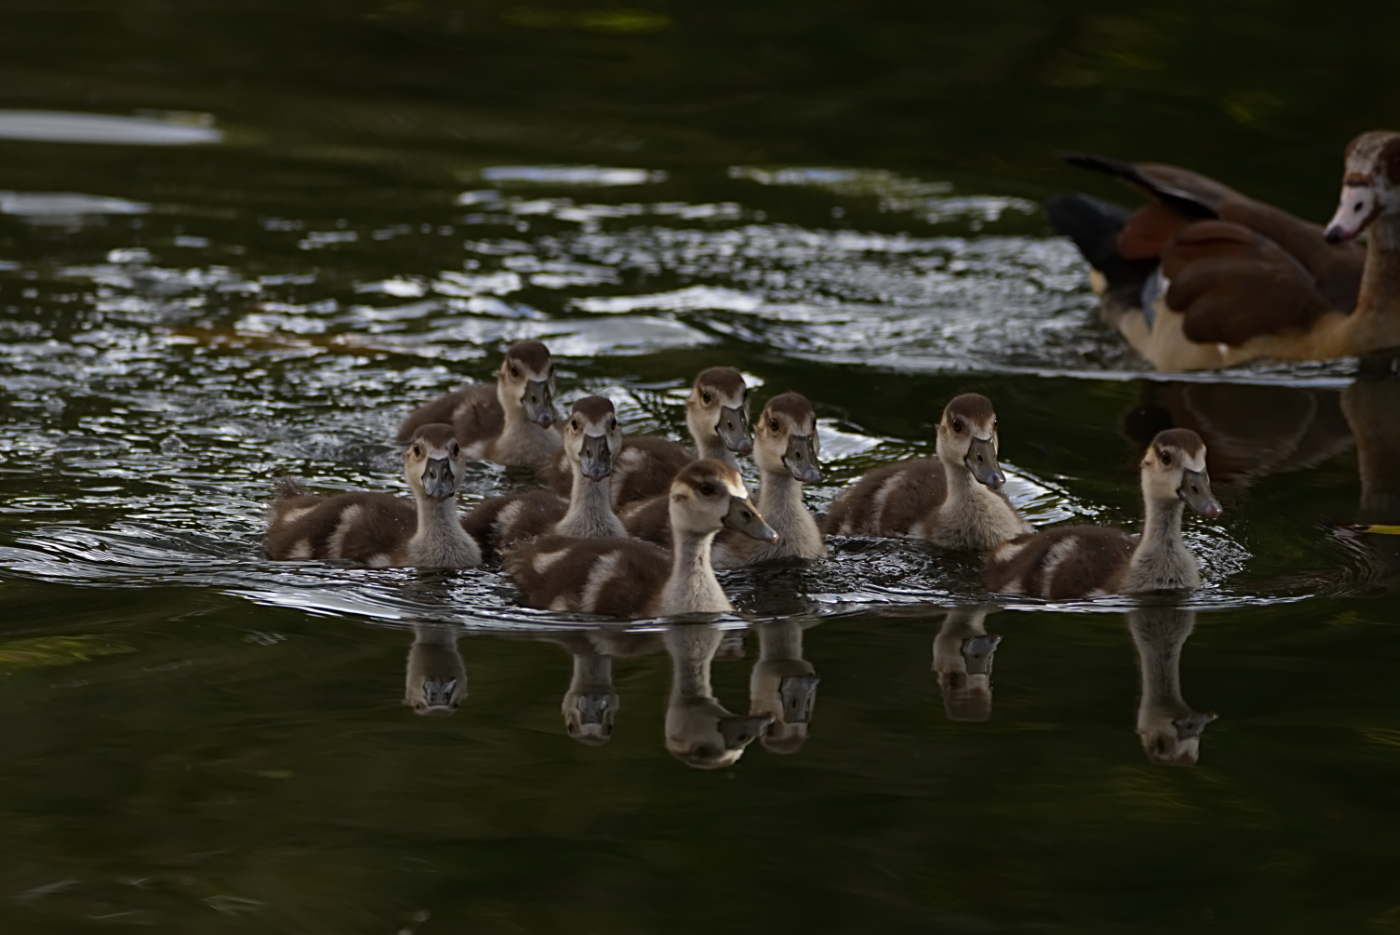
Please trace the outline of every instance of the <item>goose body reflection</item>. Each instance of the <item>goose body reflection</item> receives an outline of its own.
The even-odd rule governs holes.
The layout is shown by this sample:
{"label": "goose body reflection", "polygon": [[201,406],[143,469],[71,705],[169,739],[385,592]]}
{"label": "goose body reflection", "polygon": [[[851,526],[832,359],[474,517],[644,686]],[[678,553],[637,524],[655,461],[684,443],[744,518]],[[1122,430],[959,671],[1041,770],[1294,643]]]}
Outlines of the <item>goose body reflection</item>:
{"label": "goose body reflection", "polygon": [[[717,569],[727,569],[780,560],[813,560],[825,557],[826,549],[818,523],[803,503],[802,485],[820,481],[819,446],[815,414],[807,398],[789,391],[770,400],[761,415],[755,432],[754,457],[760,472],[760,486],[757,498],[758,510],[778,535],[776,543],[758,540],[733,530],[724,530],[716,537],[711,560]],[[631,535],[656,544],[670,546],[671,538],[668,497],[662,496],[632,504],[623,514],[623,521]]]}
{"label": "goose body reflection", "polygon": [[[1400,346],[1400,180],[1393,167],[1400,163],[1400,134],[1370,131],[1355,138],[1347,147],[1340,207],[1325,230],[1195,173],[1167,165],[1123,163],[1094,156],[1073,156],[1070,162],[1120,178],[1155,201],[1133,214],[1082,195],[1062,196],[1047,205],[1052,223],[1074,241],[1096,271],[1095,286],[1102,296],[1104,317],[1153,365],[1162,370],[1215,369],[1258,358],[1324,360]],[[1370,229],[1365,253],[1348,243]]]}
{"label": "goose body reflection", "polygon": [[555,366],[547,347],[539,341],[523,341],[508,347],[494,386],[482,384],[469,386],[428,402],[409,415],[399,429],[398,440],[406,443],[421,426],[430,423],[451,423],[469,457],[512,466],[537,468],[561,448],[561,438],[553,428],[559,417],[554,405],[555,390]]}
{"label": "goose body reflection", "polygon": [[1056,527],[1013,539],[989,555],[984,569],[989,591],[1060,600],[1168,589],[1196,588],[1202,583],[1197,560],[1182,540],[1181,525],[1184,505],[1211,519],[1222,512],[1210,489],[1205,445],[1196,433],[1185,429],[1172,429],[1158,433],[1142,458],[1140,474],[1145,513],[1143,532],[1136,539],[1120,530],[1095,526]]}
{"label": "goose body reflection", "polygon": [[711,683],[711,666],[722,641],[722,631],[711,625],[677,625],[665,630],[664,643],[672,662],[672,677],[665,719],[665,743],[668,750],[683,763],[701,769],[713,769],[731,766],[742,756],[744,749],[774,723],[770,715],[747,716],[735,715],[724,707],[714,695]]}
{"label": "goose body reflection", "polygon": [[824,530],[830,535],[922,538],[936,546],[952,549],[986,549],[1032,530],[1001,491],[1006,479],[997,462],[999,444],[996,414],[989,399],[970,392],[948,402],[937,427],[936,458],[915,460],[884,467],[869,473],[837,498],[828,511]]}
{"label": "goose body reflection", "polygon": [[947,719],[955,721],[987,721],[991,714],[993,698],[991,680],[994,654],[1001,641],[1001,636],[989,634],[985,628],[985,620],[990,610],[988,606],[951,610],[945,617],[933,643],[933,666],[943,698]]}
{"label": "goose body reflection", "polygon": [[[625,438],[615,458],[612,494],[614,507],[619,509],[628,504],[668,494],[672,480],[681,469],[697,458],[712,458],[737,469],[736,454],[748,454],[753,450],[747,406],[747,386],[741,373],[730,366],[704,369],[696,378],[686,402],[686,423],[695,446],[694,451],[668,439],[652,436],[632,436]],[[545,472],[545,481],[558,492],[566,492],[570,482],[566,465],[556,457],[551,468]]]}
{"label": "goose body reflection", "polygon": [[610,494],[612,466],[623,439],[612,402],[603,396],[589,396],[575,402],[563,430],[565,460],[569,463],[572,485],[567,501],[548,490],[535,490],[484,501],[462,520],[463,527],[480,544],[485,561],[498,560],[500,553],[514,543],[537,535],[552,534],[577,538],[625,537],[627,531],[613,511]]}
{"label": "goose body reflection", "polygon": [[1152,762],[1161,765],[1194,765],[1199,757],[1200,737],[1206,726],[1218,717],[1214,712],[1197,712],[1183,700],[1180,684],[1180,663],[1182,649],[1195,624],[1195,612],[1168,606],[1145,606],[1128,613],[1128,625],[1137,651],[1141,680],[1141,695],[1137,716],[1137,729],[1144,751]]}
{"label": "goose body reflection", "polygon": [[405,455],[404,474],[415,499],[411,502],[383,493],[361,492],[325,497],[311,495],[287,478],[279,483],[278,496],[270,508],[266,550],[274,560],[344,559],[376,567],[414,566],[423,567],[474,567],[482,563],[479,545],[462,529],[456,510],[456,494],[465,472],[466,456],[450,425],[430,424],[418,428]]}
{"label": "goose body reflection", "polygon": [[762,735],[762,746],[774,752],[784,754],[796,753],[806,741],[813,718],[819,679],[812,664],[803,657],[803,632],[816,623],[788,619],[759,624],[754,627],[759,641],[759,658],[755,663],[750,676],[750,715],[772,719]]}
{"label": "goose body reflection", "polygon": [[464,664],[456,643],[461,632],[455,627],[424,624],[415,624],[413,628],[414,639],[408,655],[405,682],[404,704],[420,715],[433,716],[445,716],[455,712],[466,695],[467,678]]}
{"label": "goose body reflection", "polygon": [[545,609],[589,613],[628,618],[694,613],[721,613],[734,609],[716,579],[709,554],[714,536],[726,525],[748,535],[772,541],[776,536],[752,504],[737,470],[711,458],[690,463],[672,482],[669,507],[673,539],[671,552],[631,538],[582,540],[554,535],[529,540],[508,551],[503,567],[517,583],[527,604]]}

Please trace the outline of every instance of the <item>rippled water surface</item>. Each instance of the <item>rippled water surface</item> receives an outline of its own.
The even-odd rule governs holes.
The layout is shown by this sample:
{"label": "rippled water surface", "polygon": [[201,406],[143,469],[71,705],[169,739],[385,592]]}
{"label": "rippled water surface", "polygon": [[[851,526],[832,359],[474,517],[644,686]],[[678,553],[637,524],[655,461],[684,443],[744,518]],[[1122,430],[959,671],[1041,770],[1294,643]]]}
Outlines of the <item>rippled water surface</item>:
{"label": "rippled water surface", "polygon": [[[1127,14],[1011,3],[986,11],[822,4],[710,9],[360,3],[23,8],[0,37],[0,720],[0,926],[7,932],[85,932],[132,924],[163,931],[409,932],[1398,930],[1400,717],[1393,685],[1400,539],[1355,524],[1400,524],[1400,385],[1387,361],[1252,367],[1223,374],[1154,375],[1098,320],[1082,260],[1048,228],[1039,201],[1069,184],[1132,200],[1055,163],[1065,148],[1182,160],[1315,219],[1329,213],[1347,136],[1389,122],[1389,78],[1367,72],[1353,33],[1296,3],[1226,15],[1204,4]],[[816,511],[870,467],[931,450],[942,403],[969,389],[996,401],[1010,497],[1032,522],[1138,523],[1137,456],[1157,429],[1186,425],[1205,436],[1223,516],[1186,523],[1206,584],[1183,601],[1041,603],[986,594],[974,559],[902,542],[834,539],[827,563],[726,574],[736,614],[621,626],[528,610],[494,571],[430,572],[268,562],[261,547],[272,481],[291,474],[318,490],[405,490],[394,432],[407,409],[462,382],[489,379],[508,343],[544,339],[559,362],[562,398],[608,394],[629,431],[683,435],[685,393],[700,368],[735,365],[761,400],[792,388],[818,412],[825,477],[807,496]],[[522,472],[472,464],[465,501],[530,486]],[[605,736],[570,722],[582,694],[612,712]],[[753,739],[752,714],[778,717],[733,763],[724,739]],[[1281,62],[1333,62],[1303,74]]]}

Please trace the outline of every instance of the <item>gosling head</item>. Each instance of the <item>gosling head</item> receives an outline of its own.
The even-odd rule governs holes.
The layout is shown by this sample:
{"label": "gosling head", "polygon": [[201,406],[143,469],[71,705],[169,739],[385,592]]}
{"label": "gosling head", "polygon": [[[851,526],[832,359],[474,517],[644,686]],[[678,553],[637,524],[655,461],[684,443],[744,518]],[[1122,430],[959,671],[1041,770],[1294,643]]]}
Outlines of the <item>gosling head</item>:
{"label": "gosling head", "polygon": [[814,711],[820,680],[811,664],[803,659],[759,660],[750,674],[750,715],[766,716],[772,719],[762,735],[761,742],[766,749],[779,754],[797,753],[807,740]]}
{"label": "gosling head", "polygon": [[1188,712],[1170,719],[1156,719],[1147,724],[1140,723],[1138,730],[1140,741],[1149,760],[1157,765],[1176,766],[1191,766],[1198,762],[1201,736],[1206,726],[1218,718],[1214,712]]}
{"label": "gosling head", "polygon": [[821,479],[820,465],[818,460],[819,444],[815,414],[809,401],[800,394],[788,392],[772,398],[765,407],[755,428],[754,458],[762,472],[778,474],[790,473],[793,478],[805,483],[818,483]]}
{"label": "gosling head", "polygon": [[991,403],[986,397],[975,393],[967,393],[956,397],[947,404],[937,429],[936,449],[939,458],[949,470],[968,470],[977,481],[992,490],[999,490],[1006,482],[997,460],[999,446],[996,415]]}
{"label": "gosling head", "polygon": [[589,396],[574,402],[569,420],[564,429],[564,449],[570,462],[578,464],[583,477],[596,483],[610,475],[613,459],[622,446],[622,432],[615,414],[615,407],[609,399],[601,396]]}
{"label": "gosling head", "polygon": [[1179,499],[1203,516],[1213,519],[1221,514],[1222,508],[1213,496],[1206,464],[1206,446],[1197,433],[1188,429],[1170,429],[1158,433],[1149,446],[1141,462],[1142,486],[1144,496],[1149,502],[1170,503]]}
{"label": "gosling head", "polygon": [[778,534],[766,524],[750,498],[741,477],[735,469],[716,459],[705,458],[692,462],[680,471],[673,480],[670,491],[670,517],[673,530],[693,536],[712,534],[727,526],[751,537],[772,543],[777,543]]}
{"label": "gosling head", "polygon": [[750,454],[753,450],[747,404],[747,387],[742,376],[737,370],[727,367],[716,367],[704,370],[698,375],[686,405],[688,427],[692,435],[703,448],[716,441],[721,441],[727,450],[736,454]]}
{"label": "gosling head", "polygon": [[739,760],[748,745],[763,735],[773,723],[773,718],[767,715],[745,716],[732,714],[712,698],[696,698],[671,702],[668,706],[665,719],[665,741],[667,749],[680,761],[693,768],[710,770],[732,766]]}
{"label": "gosling head", "polygon": [[558,421],[558,414],[554,406],[555,388],[555,368],[550,353],[543,343],[536,341],[522,341],[509,347],[498,372],[497,396],[506,412],[518,412],[523,410],[525,418],[547,428]]}
{"label": "gosling head", "polygon": [[575,740],[591,746],[601,746],[611,739],[620,699],[616,692],[609,690],[571,690],[566,693],[561,708],[567,733]]}
{"label": "gosling head", "polygon": [[1354,239],[1380,216],[1400,212],[1400,134],[1387,131],[1371,131],[1360,135],[1351,141],[1346,149],[1344,177],[1339,208],[1325,229],[1325,240],[1334,244]]}
{"label": "gosling head", "polygon": [[442,423],[427,424],[418,429],[405,454],[405,476],[416,498],[425,498],[441,502],[453,498],[465,475],[466,455],[456,439],[453,427]]}

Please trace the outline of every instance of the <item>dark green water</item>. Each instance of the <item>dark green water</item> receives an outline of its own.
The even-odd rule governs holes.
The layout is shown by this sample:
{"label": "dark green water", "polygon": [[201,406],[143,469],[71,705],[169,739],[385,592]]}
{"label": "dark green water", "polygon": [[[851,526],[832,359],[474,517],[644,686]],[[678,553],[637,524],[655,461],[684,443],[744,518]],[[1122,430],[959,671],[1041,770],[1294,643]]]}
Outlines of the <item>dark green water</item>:
{"label": "dark green water", "polygon": [[[1098,322],[1080,259],[1047,229],[1038,201],[1067,186],[1132,199],[1058,165],[1055,152],[1074,148],[1186,163],[1320,221],[1333,210],[1343,143],[1359,130],[1394,125],[1396,6],[1189,2],[1131,10],[1100,3],[447,4],[443,3],[0,4],[0,932],[70,933],[137,925],[163,932],[1097,932],[1400,931],[1400,702],[1395,691],[1400,540],[1350,531],[1348,522],[1400,522],[1400,385],[1382,365],[1263,366],[1179,382],[1154,377]],[[968,560],[899,543],[839,542],[821,567],[729,575],[739,614],[710,626],[593,629],[518,608],[510,585],[487,571],[445,575],[266,562],[260,515],[273,479],[290,472],[323,489],[403,489],[392,431],[411,404],[491,370],[506,343],[541,336],[560,359],[565,396],[607,392],[632,430],[680,432],[684,389],[703,366],[737,365],[763,397],[791,387],[815,402],[828,470],[815,507],[876,462],[932,450],[932,427],[950,395],[976,389],[997,402],[1012,497],[1036,524],[1078,518],[1132,526],[1140,516],[1134,464],[1143,439],[1173,423],[1203,432],[1225,515],[1187,525],[1207,586],[1183,605],[989,603]],[[668,751],[727,715],[769,710],[781,684],[819,677],[816,707],[721,770],[693,770]],[[616,727],[601,747],[571,740],[560,712],[573,672],[600,673],[610,660]],[[452,717],[417,717],[402,699],[428,675],[465,689]],[[960,647],[982,629],[1001,637],[991,678],[968,674]],[[470,499],[513,488],[522,478],[483,464],[469,476]],[[1162,723],[1218,713],[1195,741],[1157,746]],[[712,696],[674,682],[672,655],[710,669]]]}

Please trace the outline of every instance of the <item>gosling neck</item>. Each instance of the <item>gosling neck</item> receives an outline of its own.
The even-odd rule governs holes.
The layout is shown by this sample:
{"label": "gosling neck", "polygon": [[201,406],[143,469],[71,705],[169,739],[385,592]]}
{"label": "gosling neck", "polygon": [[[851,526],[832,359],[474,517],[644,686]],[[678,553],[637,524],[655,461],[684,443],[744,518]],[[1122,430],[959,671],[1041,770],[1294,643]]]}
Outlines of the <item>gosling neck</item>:
{"label": "gosling neck", "polygon": [[674,508],[671,515],[673,549],[673,557],[670,575],[663,593],[659,614],[666,615],[693,613],[720,613],[732,611],[733,607],[718,584],[711,561],[711,547],[718,529],[698,534],[684,530]]}
{"label": "gosling neck", "polygon": [[459,520],[455,495],[439,501],[418,492],[415,497],[417,520],[415,532],[408,544],[408,551],[413,557],[413,563],[430,566],[456,567],[479,564],[481,559],[478,544],[465,532]]}
{"label": "gosling neck", "polygon": [[558,534],[582,538],[626,537],[626,530],[613,511],[611,499],[611,475],[596,481],[586,478],[578,462],[572,462],[572,485],[568,510],[554,530]]}
{"label": "gosling neck", "polygon": [[1351,347],[1346,353],[1364,353],[1400,345],[1400,270],[1400,214],[1386,213],[1375,220],[1368,230],[1365,262],[1357,307],[1349,318],[1352,335]]}
{"label": "gosling neck", "polygon": [[572,675],[569,691],[574,692],[609,691],[613,690],[612,657],[589,652],[574,653]]}
{"label": "gosling neck", "polygon": [[788,619],[769,622],[757,627],[759,645],[760,661],[772,661],[803,660],[803,627],[794,620]]}
{"label": "gosling neck", "polygon": [[1150,719],[1153,712],[1160,711],[1179,716],[1191,710],[1182,697],[1180,682],[1180,660],[1184,644],[1194,628],[1195,613],[1174,608],[1142,608],[1129,613],[1129,626],[1138,656],[1142,690],[1139,711],[1140,726]]}
{"label": "gosling neck", "polygon": [[671,703],[694,698],[712,699],[711,672],[712,661],[722,642],[723,632],[716,627],[707,625],[678,625],[667,630],[664,639],[665,645],[672,662]]}
{"label": "gosling neck", "polygon": [[761,480],[756,504],[759,512],[772,527],[781,531],[788,526],[789,518],[806,512],[803,496],[803,485],[780,460],[777,466],[764,466],[761,470]]}
{"label": "gosling neck", "polygon": [[1175,547],[1182,544],[1182,524],[1184,504],[1180,499],[1164,500],[1144,496],[1145,518],[1141,539],[1136,552],[1141,553],[1146,551],[1157,552]]}
{"label": "gosling neck", "polygon": [[738,465],[736,457],[718,434],[695,432],[692,426],[692,435],[696,445],[698,458],[712,458],[717,459],[736,469]]}

